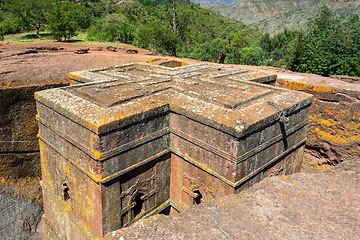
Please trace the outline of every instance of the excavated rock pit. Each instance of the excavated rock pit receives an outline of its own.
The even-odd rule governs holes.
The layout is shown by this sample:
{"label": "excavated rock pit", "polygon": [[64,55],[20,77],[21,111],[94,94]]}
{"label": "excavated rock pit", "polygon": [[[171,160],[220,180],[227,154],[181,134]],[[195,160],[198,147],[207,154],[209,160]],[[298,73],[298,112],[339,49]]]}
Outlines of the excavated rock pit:
{"label": "excavated rock pit", "polygon": [[[330,238],[359,239],[359,230],[354,223],[359,220],[358,183],[358,162],[351,159],[360,155],[359,134],[359,101],[360,83],[355,81],[348,83],[340,80],[321,77],[316,75],[295,73],[280,69],[245,66],[256,70],[267,71],[278,74],[277,85],[314,94],[316,103],[312,106],[304,170],[314,172],[326,170],[344,160],[349,160],[336,169],[319,174],[302,173],[286,177],[269,178],[246,192],[219,200],[219,204],[229,205],[233,203],[246,208],[252,198],[259,201],[259,193],[270,194],[262,197],[270,201],[265,204],[261,201],[255,214],[241,218],[246,222],[238,226],[245,235],[250,237],[263,233],[270,239],[279,237],[286,239]],[[146,50],[138,49],[138,54],[127,54],[126,49],[134,46],[119,45],[117,52],[99,50],[106,49],[106,45],[85,46],[80,44],[58,43],[23,43],[19,44],[3,43],[0,47],[0,91],[7,94],[2,94],[0,108],[2,112],[0,119],[0,131],[2,136],[0,149],[5,149],[4,142],[19,141],[31,141],[31,144],[14,144],[0,153],[0,195],[0,210],[13,220],[5,220],[1,231],[9,232],[7,223],[18,224],[15,228],[29,233],[24,233],[24,239],[39,237],[38,221],[42,211],[35,210],[42,204],[40,187],[38,183],[40,179],[40,169],[36,139],[37,129],[35,121],[35,103],[32,94],[42,88],[51,88],[75,83],[68,79],[68,72],[103,67],[138,61],[163,61],[167,59],[175,60],[179,59],[159,56]],[[231,238],[237,234],[226,231],[240,219],[238,217],[224,219],[228,226],[215,222],[219,227],[211,229],[205,227],[202,219],[208,219],[206,225],[213,226],[212,214],[204,213],[200,212],[213,209],[213,205],[205,204],[195,209],[191,207],[181,214],[186,215],[190,210],[199,213],[199,220],[189,219],[188,228],[181,228],[184,232],[176,237],[186,236],[191,233],[190,229],[200,224],[193,236],[201,239],[200,233],[211,232],[213,237],[220,236]],[[146,231],[158,239],[169,236],[167,232],[150,226],[138,228],[132,236]],[[89,53],[78,55],[73,52],[80,47],[90,47]],[[30,47],[38,48],[37,53],[18,54]],[[20,214],[24,206],[35,211]],[[15,239],[6,235],[0,231],[1,239]],[[11,214],[6,206],[11,206],[18,215]],[[253,219],[258,220],[261,227],[251,227],[255,223]],[[179,225],[170,219],[169,228]],[[232,214],[235,210],[230,208],[222,213]],[[300,203],[298,209],[290,210],[295,206],[294,202]],[[194,63],[198,61],[180,59],[189,63]],[[271,186],[284,186],[283,190]],[[250,229],[259,229],[258,233]],[[245,201],[235,201],[240,198]],[[14,235],[19,230],[13,230]],[[283,195],[276,194],[283,191]],[[247,213],[240,209],[240,213]],[[28,207],[29,202],[33,207]],[[127,232],[124,236],[130,236]],[[264,231],[260,230],[265,226]]]}
{"label": "excavated rock pit", "polygon": [[341,163],[336,167],[326,172],[316,174],[306,173],[298,173],[288,176],[277,176],[268,178],[256,184],[252,188],[235,195],[230,196],[211,202],[189,207],[176,216],[157,215],[147,219],[141,220],[129,227],[107,234],[105,240],[154,239],[267,239],[360,239],[360,230],[359,226],[360,216],[360,159]]}

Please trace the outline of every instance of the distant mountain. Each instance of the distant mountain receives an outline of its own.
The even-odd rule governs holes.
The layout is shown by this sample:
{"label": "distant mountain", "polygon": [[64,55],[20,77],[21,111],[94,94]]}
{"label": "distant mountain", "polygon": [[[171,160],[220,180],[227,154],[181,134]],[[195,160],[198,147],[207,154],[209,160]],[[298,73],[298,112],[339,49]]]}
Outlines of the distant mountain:
{"label": "distant mountain", "polygon": [[[202,7],[210,9],[221,14],[221,15],[239,20],[262,32],[268,32],[272,35],[282,31],[286,27],[291,29],[294,28],[300,28],[308,19],[316,14],[317,8],[323,1],[321,0],[311,0],[303,1],[297,0],[293,1],[285,0],[240,0],[239,2],[233,3],[211,4],[201,5]],[[360,14],[360,0],[327,0],[326,3],[336,12],[343,12],[351,14]],[[207,0],[211,2],[216,0]]]}
{"label": "distant mountain", "polygon": [[233,3],[239,1],[237,0],[191,0],[191,2],[202,5],[218,4],[229,3]]}

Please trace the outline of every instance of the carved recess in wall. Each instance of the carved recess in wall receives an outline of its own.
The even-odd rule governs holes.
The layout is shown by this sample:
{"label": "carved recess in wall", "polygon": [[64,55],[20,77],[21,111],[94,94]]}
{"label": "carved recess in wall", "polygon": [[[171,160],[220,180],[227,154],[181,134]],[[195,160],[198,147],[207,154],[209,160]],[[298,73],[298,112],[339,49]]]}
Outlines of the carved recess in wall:
{"label": "carved recess in wall", "polygon": [[70,189],[69,182],[62,171],[57,171],[57,183],[56,190],[55,190],[57,194],[66,204],[70,204],[71,202],[72,191]]}
{"label": "carved recess in wall", "polygon": [[214,198],[215,196],[215,190],[210,188],[205,184],[204,184],[199,176],[197,178],[193,178],[184,173],[184,178],[185,178],[189,179],[190,183],[190,188],[188,189],[183,186],[182,189],[185,192],[192,198],[195,204],[199,204],[199,203],[208,201]]}
{"label": "carved recess in wall", "polygon": [[[154,206],[151,205],[156,205],[157,200],[156,199],[157,188],[155,184],[152,183],[152,181],[155,181],[155,174],[149,178],[144,180],[138,179],[135,184],[120,194],[121,202],[125,204],[125,206],[122,206],[121,215],[121,226],[128,226],[137,219],[141,218],[143,216]],[[150,199],[154,194],[155,200],[153,204],[150,203]]]}

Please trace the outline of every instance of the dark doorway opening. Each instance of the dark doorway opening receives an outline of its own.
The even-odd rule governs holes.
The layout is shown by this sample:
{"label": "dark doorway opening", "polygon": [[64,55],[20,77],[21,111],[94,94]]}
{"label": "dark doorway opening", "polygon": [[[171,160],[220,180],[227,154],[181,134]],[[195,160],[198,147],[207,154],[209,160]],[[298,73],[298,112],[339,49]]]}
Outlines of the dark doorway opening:
{"label": "dark doorway opening", "polygon": [[63,183],[63,198],[66,203],[68,200],[70,200],[69,188],[66,183]]}
{"label": "dark doorway opening", "polygon": [[193,190],[194,197],[195,195],[194,200],[195,204],[197,204],[197,205],[201,203],[201,200],[203,197],[199,190],[195,190],[194,192]]}
{"label": "dark doorway opening", "polygon": [[144,194],[140,193],[138,193],[136,197],[135,197],[133,202],[135,202],[135,206],[133,208],[133,218],[135,218],[140,214],[143,209],[144,202],[142,198],[143,198]]}

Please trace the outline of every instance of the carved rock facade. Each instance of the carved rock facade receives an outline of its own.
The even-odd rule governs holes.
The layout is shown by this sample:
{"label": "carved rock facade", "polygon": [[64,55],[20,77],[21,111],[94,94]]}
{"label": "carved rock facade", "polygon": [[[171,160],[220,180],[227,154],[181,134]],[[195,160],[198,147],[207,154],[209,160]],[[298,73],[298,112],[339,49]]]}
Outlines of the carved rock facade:
{"label": "carved rock facade", "polygon": [[110,68],[71,73],[70,77],[86,83],[78,85],[44,91],[36,93],[43,181],[45,239],[100,239],[108,233],[132,223],[142,217],[163,212],[167,213],[178,212],[188,206],[230,194],[237,193],[270,175],[279,174],[290,174],[300,170],[305,142],[311,95],[266,85],[260,83],[275,81],[276,76],[213,64],[199,64],[173,68],[136,63]]}

